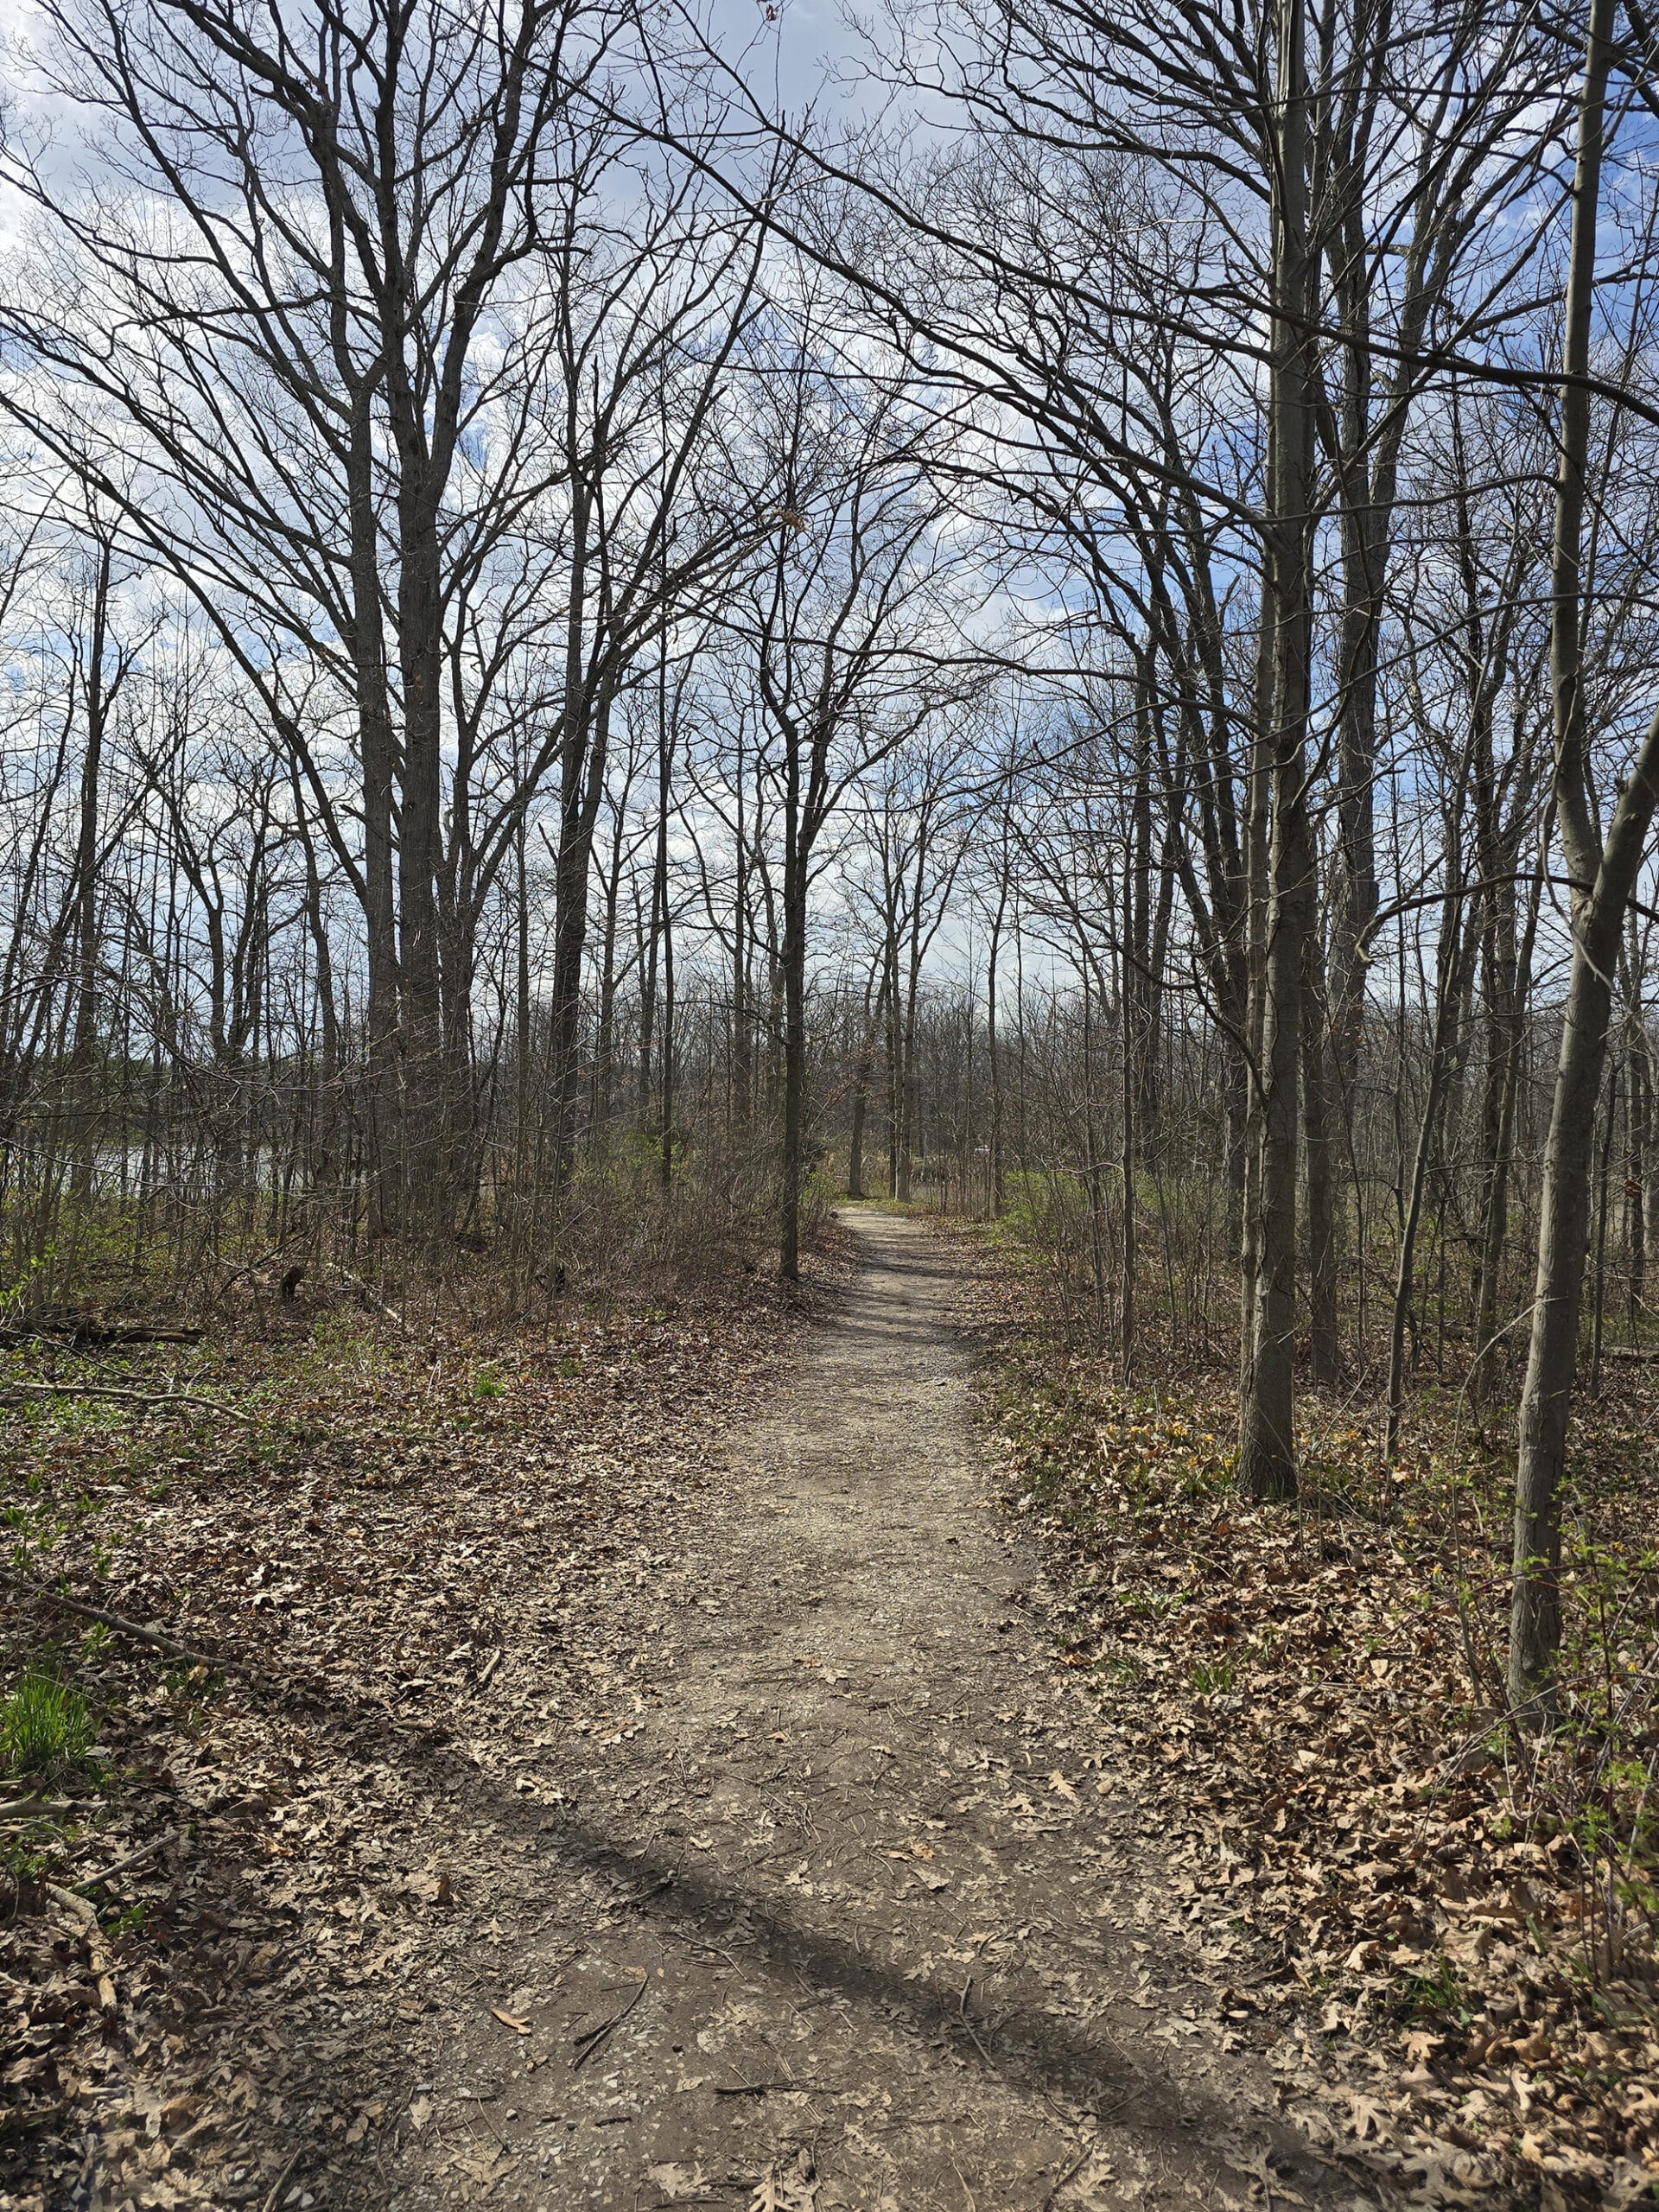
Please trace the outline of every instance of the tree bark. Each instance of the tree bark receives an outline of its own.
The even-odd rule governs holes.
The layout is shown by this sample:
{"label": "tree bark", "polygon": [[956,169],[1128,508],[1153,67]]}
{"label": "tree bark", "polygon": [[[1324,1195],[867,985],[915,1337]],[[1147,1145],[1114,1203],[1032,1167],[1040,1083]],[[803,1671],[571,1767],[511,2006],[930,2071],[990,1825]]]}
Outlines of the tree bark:
{"label": "tree bark", "polygon": [[1554,1672],[1560,1639],[1561,1491],[1578,1339],[1591,1195],[1591,1161],[1586,1134],[1594,1128],[1611,1007],[1612,979],[1659,779],[1659,714],[1655,715],[1603,846],[1590,787],[1581,661],[1581,543],[1589,426],[1588,367],[1600,175],[1615,0],[1592,0],[1581,98],[1567,275],[1552,574],[1551,674],[1555,741],[1554,791],[1573,911],[1572,963],[1541,1192],[1538,1258],[1528,1366],[1519,1415],[1508,1688],[1512,1710],[1529,1726],[1546,1721],[1555,1710]]}
{"label": "tree bark", "polygon": [[1310,1371],[1313,1382],[1327,1384],[1336,1381],[1338,1367],[1334,1151],[1328,1050],[1325,965],[1317,924],[1311,909],[1304,950],[1301,1019],[1301,1040],[1306,1185]]}
{"label": "tree bark", "polygon": [[[1404,1399],[1406,1335],[1414,1289],[1415,1248],[1430,1156],[1447,1082],[1461,982],[1460,956],[1465,937],[1460,912],[1462,886],[1454,880],[1447,885],[1443,899],[1437,947],[1435,1009],[1426,1096],[1413,1153],[1408,1194],[1401,1229],[1391,1315],[1386,1404],[1385,1460],[1391,1465],[1396,1457]],[[1446,866],[1453,867],[1452,853],[1448,846]],[[1453,838],[1457,823],[1447,825]]]}
{"label": "tree bark", "polygon": [[105,663],[111,599],[111,549],[107,537],[97,547],[91,631],[83,685],[85,722],[74,880],[76,961],[71,1061],[71,1107],[73,1133],[73,1183],[79,1199],[86,1203],[93,1192],[99,1116],[97,1050],[99,940],[99,821],[109,702]]}
{"label": "tree bark", "polygon": [[785,857],[781,959],[784,1000],[783,1132],[780,1202],[780,1275],[792,1282],[799,1277],[800,1214],[804,1138],[806,1049],[805,1022],[805,973],[808,855],[803,849],[800,747],[792,735],[788,742],[785,788]]}
{"label": "tree bark", "polygon": [[1306,224],[1306,103],[1304,0],[1280,0],[1273,284],[1274,330],[1263,609],[1272,655],[1266,934],[1261,965],[1260,1134],[1252,1339],[1247,1388],[1241,1405],[1240,1477],[1249,1496],[1265,1500],[1293,1498],[1298,1488],[1293,1435],[1300,1006],[1304,950],[1311,919],[1313,862],[1307,819],[1305,754],[1310,693],[1312,601],[1308,569],[1313,482],[1313,414],[1309,373],[1310,277]]}
{"label": "tree bark", "polygon": [[855,1073],[849,1153],[848,1192],[850,1198],[861,1199],[867,1195],[863,1186],[864,1138],[875,1043],[884,1021],[887,981],[884,963],[880,988],[872,1001],[871,987],[875,978],[867,979],[864,1021]]}

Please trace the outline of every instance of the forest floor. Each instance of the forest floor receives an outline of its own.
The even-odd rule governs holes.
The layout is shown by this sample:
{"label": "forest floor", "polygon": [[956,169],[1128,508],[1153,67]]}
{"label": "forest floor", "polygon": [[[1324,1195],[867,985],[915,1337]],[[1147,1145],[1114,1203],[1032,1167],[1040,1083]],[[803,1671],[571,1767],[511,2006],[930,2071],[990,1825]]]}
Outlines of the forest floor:
{"label": "forest floor", "polygon": [[337,1344],[307,1406],[302,1362],[280,1377],[291,1447],[271,1469],[180,1453],[136,1495],[129,1438],[97,1425],[78,1439],[83,1495],[116,1497],[59,1540],[71,1583],[181,1642],[259,1656],[211,1676],[113,1637],[75,1660],[100,1707],[104,1780],[40,1813],[12,1929],[11,2205],[121,2205],[639,2207],[678,2202],[1021,2211],[1138,2201],[1369,2201],[1369,2183],[1274,2122],[1271,2083],[1249,2051],[1224,2054],[1213,1974],[1179,1929],[1167,1834],[1148,1834],[1135,1793],[1102,1778],[1084,1699],[1055,1662],[1036,1560],[997,1518],[995,1464],[974,1431],[974,1354],[957,1332],[963,1278],[950,1248],[912,1221],[868,1211],[798,1312],[756,1285],[734,1310],[627,1315],[542,1355],[409,1364],[366,1336],[344,1438]]}
{"label": "forest floor", "polygon": [[[797,1301],[758,1280],[448,1352],[309,1334],[241,1385],[283,1432],[276,1444],[133,1447],[129,1414],[29,1424],[13,1463],[60,1512],[54,1561],[74,1592],[213,1658],[211,1668],[54,1615],[100,1737],[91,1778],[5,1808],[14,1909],[0,1959],[8,2040],[0,2204],[20,2209],[210,2206],[426,2212],[472,2203],[587,2212],[699,2203],[766,2212],[1079,2212],[1124,2203],[1563,2202],[1584,2195],[1565,2168],[1484,2158],[1400,2123],[1384,2088],[1445,2041],[1391,2020],[1371,2034],[1303,1985],[1284,2013],[1293,1884],[1253,1896],[1213,1790],[1186,1760],[1192,1697],[1172,1693],[1147,1746],[1146,1690],[1079,1664],[1078,1600],[1063,1552],[1006,1512],[1025,1446],[995,1450],[983,1401],[999,1383],[978,1248],[893,1213],[849,1207]],[[10,1654],[39,1642],[44,1612],[13,1587],[3,1628]],[[202,1395],[233,1387],[224,1363],[190,1372]],[[1651,2177],[1631,2163],[1605,2194],[1623,2203]],[[1332,1817],[1333,1881],[1354,1840]]]}

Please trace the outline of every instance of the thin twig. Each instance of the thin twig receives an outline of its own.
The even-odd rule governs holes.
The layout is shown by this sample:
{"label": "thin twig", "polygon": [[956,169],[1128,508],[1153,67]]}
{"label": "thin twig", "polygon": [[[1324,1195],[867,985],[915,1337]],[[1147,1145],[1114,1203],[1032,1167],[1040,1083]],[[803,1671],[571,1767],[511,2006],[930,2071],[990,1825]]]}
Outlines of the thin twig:
{"label": "thin twig", "polygon": [[1041,2212],[1048,2212],[1056,2203],[1060,2195],[1087,2162],[1096,2146],[1093,2142],[1085,2145],[1083,2150],[1054,2183],[1041,2202]]}
{"label": "thin twig", "polygon": [[176,1658],[217,1671],[232,1670],[256,1677],[264,1671],[246,1661],[205,1653],[157,1629],[137,1622],[38,1584],[0,1565],[0,1575],[30,1599],[59,1606]]}
{"label": "thin twig", "polygon": [[251,1427],[258,1427],[266,1418],[265,1414],[248,1411],[216,1398],[186,1391],[152,1392],[88,1382],[69,1383],[31,1379],[0,1387],[0,1402],[16,1406],[41,1396],[65,1398],[93,1398],[134,1404],[154,1409],[193,1408],[221,1415]]}
{"label": "thin twig", "polygon": [[150,1858],[175,1840],[178,1831],[170,1829],[148,1844],[125,1856],[99,1873],[79,1878],[83,1887],[107,1885],[116,1875],[128,1872]]}
{"label": "thin twig", "polygon": [[995,2063],[978,2036],[967,2015],[967,2000],[973,1986],[973,1977],[969,1975],[958,1999],[958,2013],[960,2023],[987,2065],[995,2067]]}
{"label": "thin twig", "polygon": [[265,2198],[262,2212],[275,2212],[283,2191],[299,2164],[303,2152],[302,2146],[294,2152]]}
{"label": "thin twig", "polygon": [[582,2046],[572,2062],[572,2071],[578,2070],[601,2044],[613,2030],[626,2019],[641,1999],[648,1985],[647,1979],[642,1979],[632,1996],[619,2012],[596,2028],[574,2038],[576,2044]]}

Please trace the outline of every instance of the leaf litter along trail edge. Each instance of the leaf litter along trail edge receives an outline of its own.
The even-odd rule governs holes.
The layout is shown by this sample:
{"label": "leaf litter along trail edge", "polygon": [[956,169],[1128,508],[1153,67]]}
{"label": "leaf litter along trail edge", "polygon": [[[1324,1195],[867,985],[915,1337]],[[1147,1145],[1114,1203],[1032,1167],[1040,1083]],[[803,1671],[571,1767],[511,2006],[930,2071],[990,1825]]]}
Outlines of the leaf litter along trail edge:
{"label": "leaf litter along trail edge", "polygon": [[[92,1630],[60,1656],[98,1713],[98,1767],[7,1805],[0,2012],[15,2025],[0,2101],[0,2203],[6,2212],[51,2212],[95,2186],[105,2205],[256,2206],[293,2160],[296,2201],[384,2207],[385,2139],[412,2101],[407,2023],[439,2002],[428,1986],[470,1926],[446,1816],[480,1770],[641,1701],[634,1659],[610,1633],[613,1592],[659,1566],[664,1500],[702,1484],[710,1441],[758,1393],[847,1262],[835,1250],[816,1256],[804,1294],[717,1269],[515,1331],[450,1325],[417,1340],[324,1312],[213,1350],[222,1388],[283,1398],[279,1449],[218,1431],[181,1457],[170,1434],[140,1424],[9,1419],[8,1469],[56,1533],[49,1569],[130,1628],[156,1621],[162,1643]],[[67,1618],[0,1585],[0,1637],[13,1675]],[[499,1674],[500,1656],[526,1642],[557,1665],[532,1707]],[[265,1660],[234,1670],[157,1663],[201,1650],[203,1633]],[[138,1853],[110,1891],[111,1859]]]}
{"label": "leaf litter along trail edge", "polygon": [[[988,1351],[1013,1499],[1061,1592],[1050,1611],[1063,1662],[1094,1689],[1112,1772],[1129,1779],[1170,1834],[1186,1836],[1179,1885],[1212,1971],[1229,1974],[1222,2009],[1238,2033],[1263,2042],[1288,2114],[1364,2143],[1433,2199],[1619,2208],[1652,2195],[1659,2164],[1650,1950],[1638,1904],[1629,1914],[1643,1938],[1606,1974],[1586,1970],[1598,1918],[1562,1783],[1580,1786],[1570,1738],[1537,1767],[1503,1763],[1497,1710],[1471,1697],[1471,1674],[1501,1688],[1501,1666],[1478,1668],[1484,1624],[1465,1609],[1484,1520],[1506,1562],[1512,1456],[1421,1414],[1401,1496],[1374,1497],[1381,1443],[1351,1408],[1310,1401],[1316,1481],[1297,1510],[1243,1507],[1230,1465],[1233,1380],[1205,1362],[1173,1360],[1133,1387],[1044,1325],[1028,1270],[975,1229],[957,1227],[950,1238],[974,1288],[976,1337]],[[1580,1446],[1597,1479],[1580,1503],[1616,1516],[1615,1548],[1652,1516],[1646,1417],[1605,1393]],[[1591,1643],[1580,1655],[1575,1694],[1600,1675]],[[1495,1577],[1494,1608],[1507,1613],[1507,1571]]]}

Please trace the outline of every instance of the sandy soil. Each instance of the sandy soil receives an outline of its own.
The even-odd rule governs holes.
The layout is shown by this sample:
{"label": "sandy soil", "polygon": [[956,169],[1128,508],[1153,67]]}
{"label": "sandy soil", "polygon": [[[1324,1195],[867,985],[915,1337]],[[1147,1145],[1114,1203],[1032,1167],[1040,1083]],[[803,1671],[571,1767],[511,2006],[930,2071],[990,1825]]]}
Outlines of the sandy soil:
{"label": "sandy soil", "polygon": [[567,1738],[543,1754],[524,1792],[462,1782],[442,1815],[471,1909],[448,1961],[447,1986],[409,2030],[407,2104],[387,2132],[377,2187],[389,2212],[475,2202],[588,2212],[681,2203],[874,2212],[1071,2212],[1129,2202],[1373,2204],[1377,2183],[1332,2164],[1273,2119],[1269,2080],[1249,2051],[1224,2055],[1214,1987],[1180,1936],[1155,1834],[1117,1783],[1099,1783],[1088,1704],[1054,1664],[1037,1563],[1013,1542],[994,1510],[995,1468],[974,1432],[970,1357],[954,1331],[949,1250],[910,1220],[849,1208],[867,1263],[755,1421],[729,1437],[718,1477],[683,1514],[672,1567],[639,1597],[652,1694],[612,1741]]}

